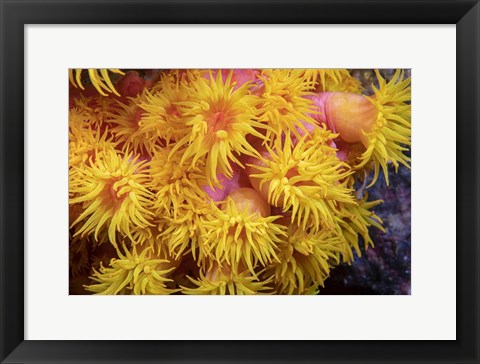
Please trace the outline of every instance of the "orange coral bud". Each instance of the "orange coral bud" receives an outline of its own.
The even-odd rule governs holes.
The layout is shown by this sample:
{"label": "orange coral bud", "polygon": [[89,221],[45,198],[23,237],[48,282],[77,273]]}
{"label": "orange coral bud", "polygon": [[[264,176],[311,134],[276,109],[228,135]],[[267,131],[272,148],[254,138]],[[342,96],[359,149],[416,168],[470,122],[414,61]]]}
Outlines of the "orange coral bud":
{"label": "orange coral bud", "polygon": [[257,212],[263,217],[270,216],[270,207],[266,200],[255,190],[251,188],[241,188],[228,195],[234,201],[236,206],[239,211],[246,211],[249,213],[253,213]]}
{"label": "orange coral bud", "polygon": [[116,87],[122,98],[124,101],[128,97],[135,97],[141,93],[145,87],[146,82],[143,78],[139,76],[138,72],[134,71],[128,71],[124,76],[117,81]]}
{"label": "orange coral bud", "polygon": [[377,117],[378,111],[374,104],[368,99],[365,96],[351,93],[333,92],[335,93],[328,93],[325,102],[325,114],[327,121],[327,125],[333,126],[336,132],[340,133],[340,138],[346,142],[351,143],[362,142],[366,147],[369,143],[365,134],[371,131],[375,124]]}

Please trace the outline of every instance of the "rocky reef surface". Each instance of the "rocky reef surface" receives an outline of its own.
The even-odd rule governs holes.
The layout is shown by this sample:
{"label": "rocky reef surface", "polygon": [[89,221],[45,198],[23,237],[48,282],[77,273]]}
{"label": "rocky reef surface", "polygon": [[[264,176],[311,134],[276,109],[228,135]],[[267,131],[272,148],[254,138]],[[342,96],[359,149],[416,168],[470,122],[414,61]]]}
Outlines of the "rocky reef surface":
{"label": "rocky reef surface", "polygon": [[381,199],[385,202],[375,208],[377,215],[382,218],[385,233],[375,228],[370,229],[370,233],[376,247],[365,250],[362,246],[362,256],[356,258],[352,265],[342,264],[333,270],[330,278],[326,280],[324,288],[320,290],[320,294],[371,295],[406,295],[411,294],[411,173],[409,169],[400,167],[398,173],[391,167],[389,173],[390,186],[386,186],[385,179],[381,175],[375,185],[368,190],[370,200]]}

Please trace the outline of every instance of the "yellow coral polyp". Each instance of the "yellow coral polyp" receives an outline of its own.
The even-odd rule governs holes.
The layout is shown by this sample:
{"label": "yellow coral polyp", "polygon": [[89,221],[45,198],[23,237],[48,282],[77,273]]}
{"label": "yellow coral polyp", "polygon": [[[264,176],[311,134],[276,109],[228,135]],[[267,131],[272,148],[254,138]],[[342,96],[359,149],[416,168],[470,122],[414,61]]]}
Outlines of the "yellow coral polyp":
{"label": "yellow coral polyp", "polygon": [[107,295],[115,295],[119,294],[126,295],[130,294],[141,295],[163,295],[173,293],[177,291],[168,287],[168,283],[173,281],[168,277],[175,268],[170,261],[164,259],[160,259],[154,252],[152,248],[145,248],[139,255],[135,246],[131,251],[123,245],[124,254],[117,248],[118,259],[112,259],[109,267],[104,267],[103,263],[98,271],[94,269],[94,273],[91,278],[95,283],[85,287],[87,290],[96,294]]}
{"label": "yellow coral polyp", "polygon": [[225,265],[220,267],[215,262],[212,268],[205,273],[201,271],[198,279],[188,277],[195,287],[186,287],[182,286],[182,293],[190,295],[244,295],[267,294],[272,294],[270,284],[273,278],[261,281],[248,270],[236,270],[231,267]]}
{"label": "yellow coral polyp", "polygon": [[404,154],[409,150],[411,135],[411,108],[409,103],[411,99],[410,79],[404,79],[402,70],[397,70],[391,80],[387,83],[377,70],[376,73],[379,84],[379,88],[374,88],[375,95],[368,98],[378,111],[376,119],[371,131],[365,132],[365,135],[368,141],[365,151],[360,158],[360,162],[355,168],[361,168],[371,161],[374,167],[374,176],[370,186],[374,184],[377,180],[380,168],[382,169],[388,186],[389,181],[388,176],[388,162],[392,163],[396,171],[400,163],[409,169],[410,158]]}
{"label": "yellow coral polyp", "polygon": [[233,173],[230,161],[242,165],[237,156],[241,153],[248,155],[258,155],[256,149],[247,142],[247,136],[252,135],[262,138],[264,137],[254,128],[265,128],[262,124],[257,121],[257,112],[258,98],[249,94],[248,83],[235,90],[231,81],[232,73],[224,81],[219,71],[215,79],[211,73],[209,79],[201,78],[191,85],[190,96],[190,101],[178,102],[182,113],[189,120],[185,123],[190,129],[190,133],[176,143],[172,150],[172,154],[178,153],[179,149],[184,148],[181,163],[191,160],[192,166],[196,165],[198,161],[206,157],[205,163],[207,180],[211,186],[218,184],[217,174],[222,173],[230,177]]}
{"label": "yellow coral polyp", "polygon": [[121,146],[123,151],[131,151],[136,154],[147,154],[151,155],[162,146],[158,143],[157,136],[152,130],[145,130],[144,125],[145,112],[140,106],[146,97],[146,91],[139,96],[130,99],[128,103],[117,101],[117,109],[108,114],[109,118],[109,122],[112,126],[111,131],[115,136],[116,139]]}
{"label": "yellow coral polyp", "polygon": [[304,97],[313,94],[309,91],[312,87],[312,82],[306,81],[303,76],[303,70],[281,69],[283,70],[274,69],[276,70],[265,70],[260,77],[263,82],[263,90],[260,96],[261,102],[261,111],[259,120],[270,127],[266,131],[267,140],[271,142],[278,136],[284,133],[294,133],[298,138],[301,135],[297,129],[308,132],[304,124],[316,125],[315,120],[308,114],[316,114],[317,112],[314,107],[312,101]]}
{"label": "yellow coral polyp", "polygon": [[151,179],[151,189],[156,193],[155,208],[158,214],[163,215],[170,212],[175,217],[179,214],[180,206],[195,203],[201,201],[206,201],[207,195],[201,186],[206,185],[205,168],[202,161],[194,167],[187,163],[181,163],[181,153],[171,154],[171,148],[163,148],[155,153],[149,165],[149,172]]}
{"label": "yellow coral polyp", "polygon": [[313,86],[311,87],[323,92],[344,92],[361,93],[363,88],[358,80],[352,76],[351,76],[349,71],[345,69],[308,69],[304,71],[304,76],[307,82]]}
{"label": "yellow coral polyp", "polygon": [[141,130],[146,133],[152,134],[161,139],[164,144],[168,146],[170,144],[178,141],[190,133],[190,128],[185,124],[186,120],[182,110],[178,103],[188,101],[190,97],[189,90],[184,83],[176,82],[172,81],[172,76],[163,76],[154,88],[155,92],[145,90],[145,98],[139,105],[143,111]]}
{"label": "yellow coral polyp", "polygon": [[165,84],[164,85],[163,81],[167,81],[178,86],[179,85],[189,85],[196,82],[199,78],[206,77],[210,74],[209,70],[199,69],[173,69],[163,73],[165,74],[161,77],[161,81],[152,87],[152,91],[161,91]]}
{"label": "yellow coral polyp", "polygon": [[[311,139],[311,136],[303,137],[294,147],[291,136],[287,135],[283,143],[278,138],[274,150],[267,146],[268,158],[262,158],[263,165],[250,166],[259,173],[253,173],[249,176],[260,180],[260,190],[262,191],[263,185],[268,186],[268,199],[269,203],[286,211],[292,209],[292,219],[305,228],[313,224],[317,227],[322,226],[332,228],[334,224],[334,217],[338,212],[340,203],[354,203],[353,196],[353,190],[347,186],[347,177],[352,173],[347,165],[336,158],[336,150],[326,144],[327,138],[317,142],[317,138]],[[326,130],[317,132],[324,134]]]}
{"label": "yellow coral polyp", "polygon": [[[87,70],[90,80],[97,91],[103,96],[108,96],[109,93],[113,93],[118,96],[121,96],[116,90],[110,78],[109,72],[116,74],[124,75],[124,72],[119,69],[95,69],[91,68]],[[83,90],[85,89],[82,83],[81,79],[82,71],[85,69],[69,69],[69,79],[71,84],[76,88],[78,87]]]}
{"label": "yellow coral polyp", "polygon": [[163,254],[166,250],[163,244],[158,238],[158,232],[155,219],[153,220],[151,225],[145,226],[147,227],[136,226],[131,229],[132,243],[133,245],[142,247],[142,249],[146,247],[151,247],[155,251],[160,254],[161,253]]}
{"label": "yellow coral polyp", "polygon": [[382,220],[371,209],[383,202],[382,200],[368,201],[368,193],[362,199],[357,201],[358,205],[345,205],[340,214],[336,217],[338,234],[340,235],[345,243],[345,245],[342,253],[343,261],[350,262],[354,259],[352,247],[360,258],[361,254],[362,256],[359,244],[359,235],[363,239],[365,250],[370,246],[373,247],[374,245],[369,233],[369,228],[374,227],[384,232],[386,232],[382,225]]}
{"label": "yellow coral polyp", "polygon": [[176,211],[167,211],[159,225],[160,234],[158,236],[164,245],[168,247],[170,255],[177,259],[182,255],[190,252],[194,258],[200,262],[205,258],[204,253],[205,249],[202,244],[203,240],[202,237],[204,233],[203,218],[205,215],[213,213],[214,209],[211,204],[201,201],[193,201],[180,205]]}
{"label": "yellow coral polyp", "polygon": [[332,268],[339,263],[339,255],[342,251],[342,241],[336,234],[326,230],[305,229],[295,224],[290,224],[287,237],[279,245],[279,262],[274,262],[267,267],[264,277],[273,277],[275,290],[280,294],[316,294],[319,286],[323,286],[325,281],[328,277]]}
{"label": "yellow coral polyp", "polygon": [[103,135],[96,131],[95,132],[90,129],[81,134],[77,134],[75,138],[71,138],[71,142],[69,144],[69,159],[70,167],[78,167],[82,164],[90,165],[97,158],[101,158],[106,153],[110,151],[114,151],[116,143],[113,142],[111,137],[106,130]]}
{"label": "yellow coral polyp", "polygon": [[70,204],[82,203],[84,210],[72,224],[73,227],[83,221],[82,227],[75,233],[83,235],[93,233],[95,238],[105,226],[111,243],[116,245],[116,231],[125,234],[133,240],[131,233],[133,226],[146,227],[151,225],[150,219],[154,212],[150,210],[154,194],[145,187],[148,181],[148,175],[143,171],[145,167],[144,162],[139,162],[130,155],[120,155],[113,151],[108,151],[101,159],[97,153],[96,160],[88,165],[84,164],[78,167],[72,167],[72,173],[70,179],[70,193],[74,196],[70,197]]}
{"label": "yellow coral polyp", "polygon": [[83,122],[85,116],[78,109],[74,108],[70,110],[69,117],[70,122],[69,135],[69,161],[70,171],[73,167],[77,167],[83,163],[89,164],[92,158],[101,157],[107,151],[114,151],[117,143],[113,141],[113,137],[107,127],[103,132],[99,129],[93,129],[90,125]]}
{"label": "yellow coral polyp", "polygon": [[70,124],[70,128],[75,127],[85,127],[100,128],[106,123],[108,123],[110,115],[118,109],[118,103],[111,98],[99,97],[101,96],[89,97],[81,96],[73,100],[73,107],[83,114],[83,119],[79,125],[80,120],[71,120]]}
{"label": "yellow coral polyp", "polygon": [[275,223],[279,216],[271,216],[263,217],[257,212],[252,212],[248,209],[240,210],[232,198],[228,197],[222,209],[216,208],[214,214],[206,215],[203,221],[204,234],[201,238],[202,242],[200,248],[204,248],[203,255],[213,259],[221,265],[225,263],[237,269],[240,264],[246,266],[254,274],[258,262],[263,266],[278,259],[276,255],[276,245],[285,234],[285,226]]}

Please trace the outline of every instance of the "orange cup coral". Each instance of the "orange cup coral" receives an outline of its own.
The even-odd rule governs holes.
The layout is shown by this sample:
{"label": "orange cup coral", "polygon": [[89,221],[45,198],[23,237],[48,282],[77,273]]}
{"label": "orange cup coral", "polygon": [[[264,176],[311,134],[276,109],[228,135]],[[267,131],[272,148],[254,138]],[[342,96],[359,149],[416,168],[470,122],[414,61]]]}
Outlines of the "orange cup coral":
{"label": "orange cup coral", "polygon": [[312,70],[290,69],[248,70],[156,70],[142,71],[79,69],[69,71],[71,88],[69,122],[69,177],[71,293],[128,294],[316,294],[339,264],[352,262],[362,253],[361,245],[372,248],[371,228],[383,230],[382,221],[373,209],[383,201],[367,199],[367,176],[373,171],[372,185],[376,183],[381,169],[388,185],[388,167],[409,166],[410,124],[410,81],[399,69],[388,81],[376,70],[378,85],[373,85],[373,94],[366,94],[365,87],[347,69]]}

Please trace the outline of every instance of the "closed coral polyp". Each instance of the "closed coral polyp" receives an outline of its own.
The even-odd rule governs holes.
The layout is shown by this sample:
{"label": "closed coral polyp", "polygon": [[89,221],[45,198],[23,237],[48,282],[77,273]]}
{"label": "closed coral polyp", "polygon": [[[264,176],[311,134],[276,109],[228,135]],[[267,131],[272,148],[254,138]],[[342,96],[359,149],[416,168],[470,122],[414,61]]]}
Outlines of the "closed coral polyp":
{"label": "closed coral polyp", "polygon": [[362,142],[366,147],[368,144],[368,140],[366,133],[371,132],[376,121],[378,112],[374,105],[366,98],[362,95],[347,93],[336,93],[327,94],[326,105],[325,109],[326,113],[327,123],[334,126],[335,132],[339,133],[340,138],[346,142],[351,143]]}

